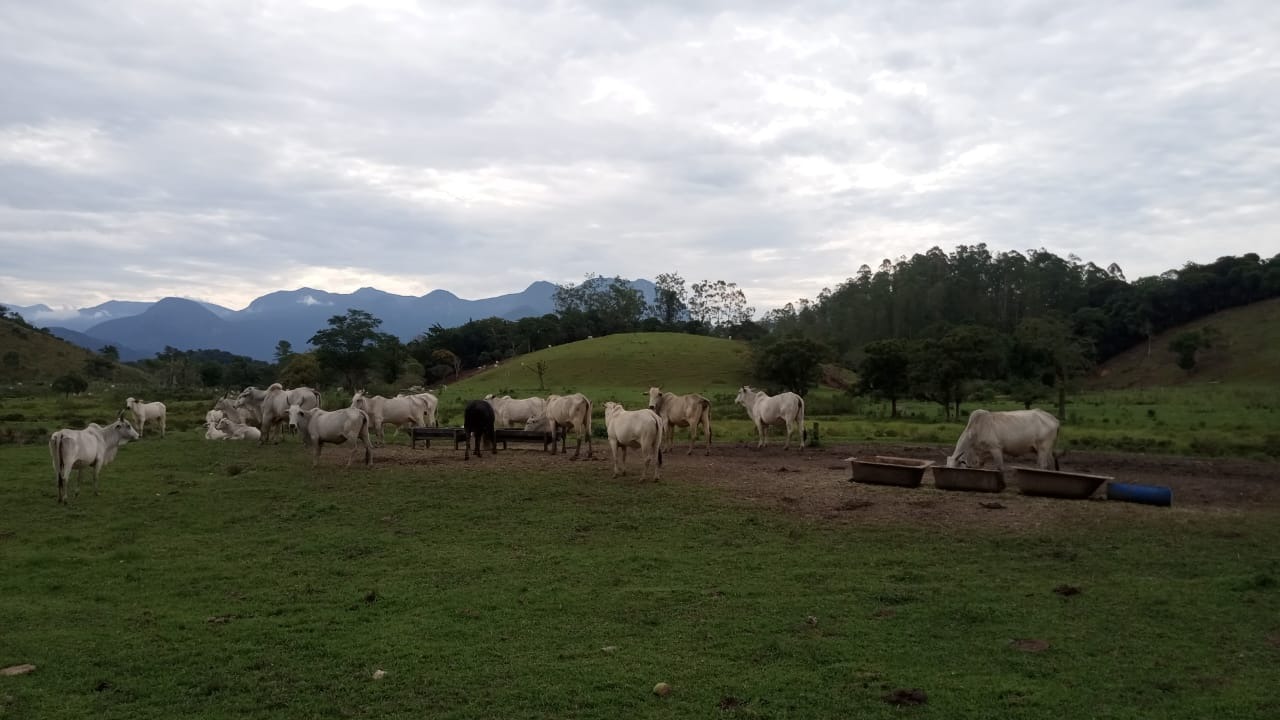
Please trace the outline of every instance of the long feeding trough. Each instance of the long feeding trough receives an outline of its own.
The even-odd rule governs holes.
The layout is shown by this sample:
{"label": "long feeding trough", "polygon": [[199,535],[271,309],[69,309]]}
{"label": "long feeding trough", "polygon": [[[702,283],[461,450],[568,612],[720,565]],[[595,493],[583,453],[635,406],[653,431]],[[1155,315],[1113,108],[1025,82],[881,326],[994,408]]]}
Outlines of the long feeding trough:
{"label": "long feeding trough", "polygon": [[851,480],[860,483],[915,488],[921,484],[925,470],[932,465],[933,461],[885,456],[873,456],[866,458],[851,457],[846,459],[851,465]]}
{"label": "long feeding trough", "polygon": [[1103,483],[1115,479],[1110,476],[1106,476],[1022,467],[1015,468],[1017,483],[1022,494],[1071,499],[1084,499],[1090,497]]}
{"label": "long feeding trough", "polygon": [[931,470],[936,488],[946,490],[998,493],[1004,490],[1005,486],[1003,475],[1000,471],[974,468],[969,468],[934,466]]}

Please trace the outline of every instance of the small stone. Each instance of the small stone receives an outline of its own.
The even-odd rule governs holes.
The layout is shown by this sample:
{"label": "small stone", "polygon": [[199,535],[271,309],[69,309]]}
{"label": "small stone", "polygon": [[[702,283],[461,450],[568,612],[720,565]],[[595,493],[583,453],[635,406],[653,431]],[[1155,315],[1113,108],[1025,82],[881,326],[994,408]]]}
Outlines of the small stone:
{"label": "small stone", "polygon": [[615,652],[619,649],[618,646],[611,645],[607,646],[601,647],[601,651],[607,653],[611,653]]}
{"label": "small stone", "polygon": [[381,669],[376,669],[371,676],[375,680],[380,680],[385,677],[387,673]]}
{"label": "small stone", "polygon": [[35,670],[36,666],[32,664],[21,664],[0,669],[0,675],[7,676],[15,676],[29,673]]}
{"label": "small stone", "polygon": [[659,682],[654,686],[653,691],[654,694],[660,697],[667,697],[671,692],[672,688],[667,682]]}

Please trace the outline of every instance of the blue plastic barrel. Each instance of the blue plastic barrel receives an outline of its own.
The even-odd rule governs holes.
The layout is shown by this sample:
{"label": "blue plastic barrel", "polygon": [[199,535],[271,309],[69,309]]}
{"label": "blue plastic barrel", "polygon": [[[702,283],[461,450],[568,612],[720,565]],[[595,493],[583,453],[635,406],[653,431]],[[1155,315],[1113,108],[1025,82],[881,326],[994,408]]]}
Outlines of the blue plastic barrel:
{"label": "blue plastic barrel", "polygon": [[1106,489],[1106,496],[1108,500],[1115,500],[1160,506],[1171,506],[1172,494],[1170,487],[1123,483],[1109,482]]}

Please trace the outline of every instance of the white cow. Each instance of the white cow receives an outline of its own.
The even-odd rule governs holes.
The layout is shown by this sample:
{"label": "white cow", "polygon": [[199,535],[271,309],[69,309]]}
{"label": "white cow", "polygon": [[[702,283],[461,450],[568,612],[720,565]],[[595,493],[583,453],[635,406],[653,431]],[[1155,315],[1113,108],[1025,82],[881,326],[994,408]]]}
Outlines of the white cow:
{"label": "white cow", "polygon": [[399,396],[388,398],[379,395],[369,396],[361,389],[354,394],[350,407],[362,410],[368,415],[373,431],[376,435],[380,444],[385,444],[384,422],[398,427],[407,424],[413,426],[426,426],[425,418],[426,402],[415,396]]}
{"label": "white cow", "polygon": [[423,419],[426,426],[434,427],[438,427],[437,416],[437,410],[439,401],[437,396],[429,392],[408,393],[409,397],[415,398],[424,405]]}
{"label": "white cow", "polygon": [[225,439],[229,436],[217,426],[226,417],[220,410],[211,410],[206,415],[205,425],[206,429],[205,438],[211,440],[218,440]]}
{"label": "white cow", "polygon": [[166,406],[161,402],[149,402],[145,403],[130,396],[126,401],[127,408],[132,411],[138,423],[138,432],[140,437],[144,433],[147,420],[159,420],[162,439],[165,435],[166,415]]}
{"label": "white cow", "polygon": [[[606,402],[604,408],[604,418],[614,465],[613,478],[625,473],[626,454],[628,446],[640,449],[645,464],[641,477],[642,482],[648,473],[650,463],[654,463],[654,482],[659,480],[662,461],[662,451],[661,447],[667,424],[656,412],[646,409],[626,411],[620,403]],[[619,461],[619,450],[621,450],[621,465]]]}
{"label": "white cow", "polygon": [[960,436],[953,452],[947,459],[947,467],[981,467],[989,457],[999,471],[1004,469],[1004,454],[1036,454],[1040,469],[1058,468],[1054,448],[1060,424],[1057,418],[1048,412],[1039,409],[992,412],[979,408],[970,413],[967,424]]}
{"label": "white cow", "polygon": [[224,439],[257,441],[261,439],[261,433],[259,429],[245,424],[235,422],[230,418],[224,417],[216,424],[215,429],[224,435]]}
{"label": "white cow", "polygon": [[255,387],[247,387],[238,396],[234,404],[237,408],[248,408],[256,417],[262,435],[261,442],[265,443],[271,439],[272,431],[279,426],[283,437],[283,424],[288,420],[289,406],[296,404],[305,410],[319,407],[321,403],[321,394],[312,388],[302,387],[287,390],[279,383],[273,383],[265,390],[259,390]]}
{"label": "white cow", "polygon": [[[549,395],[546,400],[546,406],[543,413],[529,419],[526,423],[526,429],[552,433],[555,438],[560,425],[577,433],[577,442],[574,459],[579,457],[583,439],[587,442],[587,459],[593,456],[592,439],[592,405],[590,400],[579,392],[568,396]],[[552,453],[556,449],[553,442]]]}
{"label": "white cow", "polygon": [[675,427],[690,427],[690,446],[687,454],[691,455],[700,425],[705,426],[706,454],[710,454],[711,442],[710,400],[698,394],[679,395],[662,391],[660,387],[651,387],[648,392],[649,408],[659,414],[667,424],[667,430],[663,445],[669,452],[673,439]]}
{"label": "white cow", "polygon": [[331,412],[315,408],[303,410],[300,405],[291,405],[288,409],[289,424],[298,429],[304,445],[315,448],[313,466],[318,463],[323,443],[341,444],[350,440],[353,444],[347,466],[351,465],[361,445],[365,448],[365,466],[372,466],[372,444],[369,433],[370,419],[364,411],[350,407]]}
{"label": "white cow", "polygon": [[526,425],[528,420],[543,413],[546,407],[546,400],[538,397],[532,397],[520,399],[514,399],[509,396],[496,397],[489,393],[485,398],[494,408],[497,427],[517,427]]}
{"label": "white cow", "polygon": [[800,396],[792,392],[784,392],[776,396],[770,396],[765,392],[755,390],[749,386],[742,386],[734,401],[743,406],[757,429],[759,438],[758,447],[764,447],[767,427],[771,425],[786,424],[786,440],[784,450],[789,449],[793,429],[799,429],[800,449],[803,450],[805,441],[804,418],[804,401]]}
{"label": "white cow", "polygon": [[[224,397],[217,400],[213,409],[206,413],[206,421],[213,417],[215,422],[222,417],[229,417],[235,422],[245,424],[256,424],[259,420],[255,413],[246,408],[236,406],[236,397]],[[212,416],[215,413],[221,413],[217,416]]]}
{"label": "white cow", "polygon": [[82,483],[85,467],[93,468],[94,493],[98,495],[98,483],[100,472],[105,465],[113,461],[119,449],[130,441],[140,439],[140,434],[124,419],[122,410],[112,424],[103,426],[92,423],[83,430],[61,429],[51,434],[49,446],[56,478],[59,503],[67,503],[70,486],[70,477],[73,470],[79,468],[79,479]]}

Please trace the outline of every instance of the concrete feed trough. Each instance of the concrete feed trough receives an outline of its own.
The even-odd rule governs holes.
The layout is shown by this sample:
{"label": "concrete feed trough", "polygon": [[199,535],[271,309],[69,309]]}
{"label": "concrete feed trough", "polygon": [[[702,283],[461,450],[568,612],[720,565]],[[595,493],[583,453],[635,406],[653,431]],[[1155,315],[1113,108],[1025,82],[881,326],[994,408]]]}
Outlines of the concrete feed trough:
{"label": "concrete feed trough", "polygon": [[1005,486],[1002,473],[996,470],[934,466],[932,470],[935,488],[946,490],[953,490],[998,493],[1004,490]]}
{"label": "concrete feed trough", "polygon": [[913,488],[921,484],[925,470],[931,465],[933,461],[883,456],[874,456],[867,458],[851,457],[846,459],[851,463],[851,480],[862,483]]}
{"label": "concrete feed trough", "polygon": [[1020,467],[1016,469],[1017,483],[1022,494],[1073,499],[1084,499],[1090,497],[1103,483],[1114,479],[1114,477]]}

